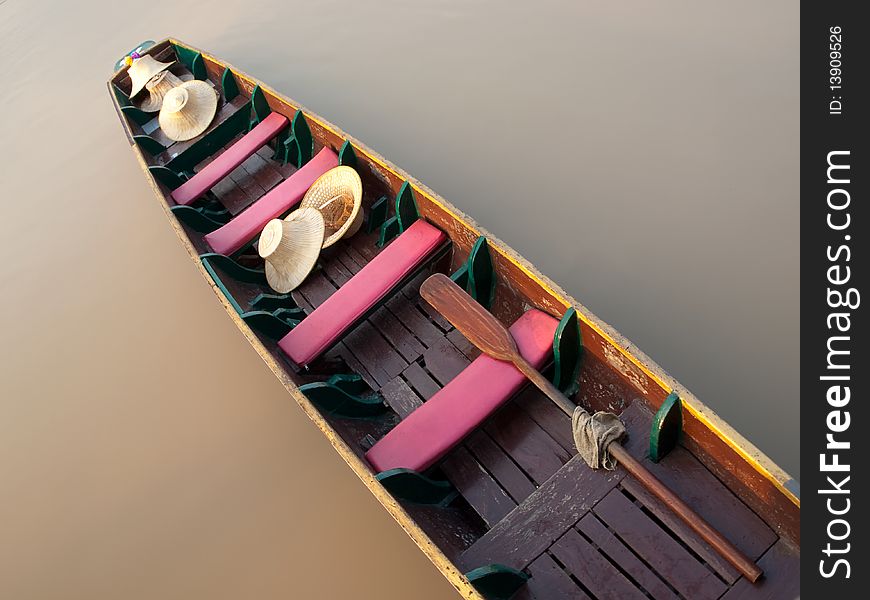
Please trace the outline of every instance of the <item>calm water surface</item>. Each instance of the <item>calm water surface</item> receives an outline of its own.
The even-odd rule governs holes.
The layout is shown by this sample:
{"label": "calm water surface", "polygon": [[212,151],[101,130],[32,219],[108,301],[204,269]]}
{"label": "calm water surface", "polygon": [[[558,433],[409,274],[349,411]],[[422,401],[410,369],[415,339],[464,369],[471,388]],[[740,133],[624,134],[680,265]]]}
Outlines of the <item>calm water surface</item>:
{"label": "calm water surface", "polygon": [[484,1],[381,2],[252,0],[244,2],[57,2],[0,0],[0,107],[3,213],[0,225],[2,299],[0,303],[0,598],[163,598],[451,598],[451,588],[365,490],[244,341],[186,257],[146,186],[111,109],[104,83],[116,58],[143,39],[174,35],[225,58],[354,134],[468,212],[640,347],[792,474],[799,477],[798,6],[792,2],[565,2],[511,3]]}

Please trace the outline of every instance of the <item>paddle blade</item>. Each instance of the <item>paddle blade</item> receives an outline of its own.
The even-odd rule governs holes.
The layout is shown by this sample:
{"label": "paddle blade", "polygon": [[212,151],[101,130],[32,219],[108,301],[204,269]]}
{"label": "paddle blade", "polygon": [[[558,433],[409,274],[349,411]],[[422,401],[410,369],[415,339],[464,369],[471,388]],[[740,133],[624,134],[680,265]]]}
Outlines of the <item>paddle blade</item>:
{"label": "paddle blade", "polygon": [[421,296],[428,302],[474,345],[486,354],[496,359],[513,362],[518,358],[523,360],[519,353],[515,342],[507,328],[483,307],[474,300],[445,274],[437,273],[425,280],[420,289]]}

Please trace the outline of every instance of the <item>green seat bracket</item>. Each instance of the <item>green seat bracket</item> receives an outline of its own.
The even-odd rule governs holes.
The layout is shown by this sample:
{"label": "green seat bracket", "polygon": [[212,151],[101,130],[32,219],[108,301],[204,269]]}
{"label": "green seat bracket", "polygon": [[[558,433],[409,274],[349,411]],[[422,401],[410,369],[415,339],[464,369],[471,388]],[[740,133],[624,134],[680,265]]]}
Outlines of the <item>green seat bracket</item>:
{"label": "green seat bracket", "polygon": [[249,129],[251,129],[261,122],[271,113],[271,109],[268,104],[268,103],[262,88],[257,84],[254,89],[251,96],[252,115],[249,121]]}
{"label": "green seat bracket", "polygon": [[[200,256],[203,265],[218,288],[240,316],[252,329],[273,340],[279,340],[298,324],[304,314],[290,298],[285,306],[270,305],[271,310],[254,309],[245,311],[229,291],[218,270],[240,282],[266,286],[267,282],[264,271],[243,266],[231,258],[217,253],[207,253]],[[268,294],[262,294],[253,300],[255,304],[258,299],[263,302],[262,298]],[[278,296],[269,295],[274,299]]]}
{"label": "green seat bracket", "polygon": [[682,433],[682,426],[683,422],[681,400],[676,392],[671,392],[662,404],[654,416],[651,427],[649,456],[652,461],[657,463],[663,458],[679,443]]}
{"label": "green seat bracket", "polygon": [[366,418],[379,415],[386,411],[386,406],[381,397],[376,394],[352,393],[348,392],[343,385],[326,381],[306,384],[299,387],[309,400],[321,410],[332,415],[348,418]]}
{"label": "green seat bracket", "polygon": [[158,156],[166,151],[166,147],[150,136],[146,134],[138,134],[132,136],[137,145],[150,155],[154,157]]}
{"label": "green seat bracket", "polygon": [[186,177],[178,173],[167,167],[159,165],[152,165],[147,168],[151,174],[156,180],[165,185],[172,191],[181,185],[186,181]]}
{"label": "green seat bracket", "polygon": [[355,373],[348,373],[346,374],[336,374],[331,376],[327,381],[331,384],[341,389],[347,393],[359,395],[363,394],[370,390],[368,385],[361,376]]}
{"label": "green seat bracket", "polygon": [[490,309],[495,296],[496,277],[488,243],[485,237],[480,235],[473,246],[465,263],[452,274],[451,278],[473,298],[485,308]]}
{"label": "green seat bracket", "polygon": [[203,57],[200,52],[173,43],[173,46],[179,61],[192,73],[195,79],[202,80],[207,80],[207,73]]}
{"label": "green seat bracket", "polygon": [[121,107],[121,112],[126,116],[128,120],[133,122],[140,126],[144,125],[153,119],[155,115],[147,113],[134,106],[130,105]]}
{"label": "green seat bracket", "polygon": [[238,85],[234,75],[231,70],[227,67],[224,71],[221,78],[221,86],[223,93],[224,101],[228,103],[235,99],[240,93]]}
{"label": "green seat bracket", "polygon": [[345,140],[338,154],[339,165],[351,167],[355,170],[358,170],[358,160],[352,144],[347,140]]}
{"label": "green seat bracket", "polygon": [[242,320],[255,331],[267,337],[272,340],[277,341],[284,337],[288,332],[301,321],[293,317],[297,314],[290,309],[279,309],[271,312],[263,311],[249,311],[240,313]]}
{"label": "green seat bracket", "polygon": [[252,300],[250,304],[252,309],[257,310],[272,311],[280,309],[292,310],[296,311],[297,316],[296,318],[301,320],[304,316],[304,312],[296,303],[290,294],[281,294],[261,293]]}
{"label": "green seat bracket", "polygon": [[371,233],[380,228],[386,220],[389,209],[389,200],[386,196],[382,196],[372,204],[365,226],[366,233]]}
{"label": "green seat bracket", "polygon": [[314,149],[314,140],[305,116],[301,110],[297,110],[291,122],[290,134],[283,142],[283,164],[291,163],[300,169],[305,164],[313,157]]}
{"label": "green seat bracket", "polygon": [[420,217],[413,190],[409,182],[405,181],[397,194],[395,204],[395,216],[385,220],[381,227],[379,238],[377,243],[378,247],[383,247],[388,242],[403,232]]}
{"label": "green seat bracket", "polygon": [[171,206],[170,210],[181,223],[200,233],[209,233],[219,228],[224,224],[203,213],[205,212],[193,207],[182,205]]}
{"label": "green seat bracket", "polygon": [[446,507],[457,497],[458,493],[448,481],[432,479],[414,470],[402,468],[397,468],[381,472],[376,475],[377,480],[396,498],[414,503]]}
{"label": "green seat bracket", "polygon": [[476,590],[489,600],[508,600],[529,580],[529,575],[523,572],[501,564],[492,564],[464,573],[466,577]]}
{"label": "green seat bracket", "polygon": [[572,306],[564,314],[556,330],[553,343],[554,365],[553,384],[563,392],[569,398],[575,396],[580,390],[579,378],[583,348],[578,316],[576,311]]}

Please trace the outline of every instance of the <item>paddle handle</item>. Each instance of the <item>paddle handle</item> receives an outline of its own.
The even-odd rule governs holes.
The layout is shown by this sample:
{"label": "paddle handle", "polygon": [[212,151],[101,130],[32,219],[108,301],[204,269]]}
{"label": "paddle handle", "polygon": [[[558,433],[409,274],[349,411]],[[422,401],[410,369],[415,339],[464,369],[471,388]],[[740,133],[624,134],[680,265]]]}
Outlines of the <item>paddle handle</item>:
{"label": "paddle handle", "polygon": [[[687,525],[753,584],[762,574],[762,570],[750,559],[726,539],[657,478],[616,441],[609,445],[608,450],[618,462],[650,492],[661,501]],[[513,363],[534,385],[544,393],[562,410],[570,417],[577,406],[572,402],[545,377],[524,359],[518,355]]]}
{"label": "paddle handle", "polygon": [[561,391],[520,355],[517,353],[513,361],[514,364],[534,385],[543,392],[562,410],[569,416],[573,415],[576,405],[569,400]]}
{"label": "paddle handle", "polygon": [[618,462],[650,492],[660,500],[697,534],[751,582],[756,582],[762,574],[762,570],[750,559],[717,531],[657,478],[622,446],[617,442],[613,442],[608,447],[609,451]]}

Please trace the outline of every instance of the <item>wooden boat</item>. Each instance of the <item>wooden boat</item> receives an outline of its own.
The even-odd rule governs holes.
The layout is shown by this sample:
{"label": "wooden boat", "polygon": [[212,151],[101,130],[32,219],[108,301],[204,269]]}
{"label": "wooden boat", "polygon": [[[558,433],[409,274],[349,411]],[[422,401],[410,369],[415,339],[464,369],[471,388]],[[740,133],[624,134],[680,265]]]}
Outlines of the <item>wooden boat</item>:
{"label": "wooden boat", "polygon": [[[140,112],[128,97],[130,81],[122,62],[108,82],[109,92],[137,160],[182,244],[241,332],[360,479],[463,597],[566,598],[794,598],[799,592],[799,492],[793,480],[653,362],[508,247],[440,196],[340,129],[225,62],[177,40],[168,39],[141,49],[161,61],[176,61],[171,71],[182,80],[195,78],[211,82],[220,97],[218,114],[203,136],[176,144],[162,135],[155,115]],[[447,274],[507,326],[557,386],[586,409],[613,411],[627,424],[627,450],[765,572],[752,583],[620,466],[615,471],[591,470],[576,458],[570,420],[534,388],[524,386],[507,365],[484,356],[418,295],[421,282],[433,271]],[[362,178],[365,222],[360,232],[324,250],[317,269],[291,294],[275,294],[264,284],[263,263],[251,245],[266,219],[285,214],[320,173],[337,164],[353,166]]]}

